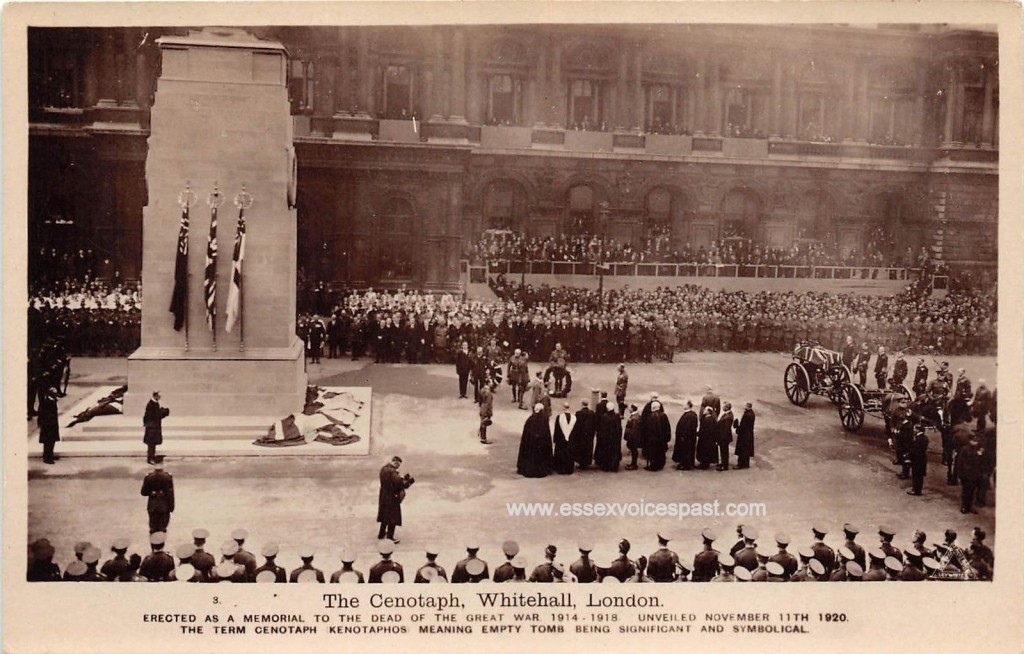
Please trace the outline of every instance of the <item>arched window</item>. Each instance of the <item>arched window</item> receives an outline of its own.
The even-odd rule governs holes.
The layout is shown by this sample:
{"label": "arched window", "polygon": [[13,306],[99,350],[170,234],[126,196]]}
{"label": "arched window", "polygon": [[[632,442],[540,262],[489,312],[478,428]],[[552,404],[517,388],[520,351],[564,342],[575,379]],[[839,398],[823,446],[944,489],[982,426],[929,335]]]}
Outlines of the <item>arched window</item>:
{"label": "arched window", "polygon": [[509,180],[496,180],[488,185],[483,193],[482,204],[485,229],[506,229],[516,231],[521,230],[526,210],[526,198],[521,186]]}
{"label": "arched window", "polygon": [[809,191],[801,197],[798,205],[796,238],[823,240],[829,232],[829,228],[832,222],[834,210],[830,196],[825,191]]}
{"label": "arched window", "polygon": [[408,67],[400,65],[387,65],[384,72],[384,116],[389,119],[411,119],[413,111],[413,75]]}
{"label": "arched window", "polygon": [[412,237],[416,213],[410,202],[401,198],[391,200],[378,218],[377,232],[380,236],[378,255],[378,278],[383,280],[398,279],[410,279],[412,275],[413,246]]}
{"label": "arched window", "polygon": [[663,187],[659,187],[652,190],[645,198],[644,230],[646,239],[655,239],[670,235],[675,202],[671,191]]}
{"label": "arched window", "polygon": [[738,236],[748,238],[755,238],[761,214],[761,201],[755,192],[745,188],[738,188],[730,191],[724,196],[721,206],[723,237]]}
{"label": "arched window", "polygon": [[570,82],[569,91],[569,101],[568,112],[569,124],[570,128],[587,129],[598,129],[603,121],[601,85],[598,81],[586,79],[577,79]]}
{"label": "arched window", "polygon": [[522,88],[522,83],[520,79],[506,74],[499,74],[489,77],[488,114],[488,123],[495,125],[516,125],[520,123]]}
{"label": "arched window", "polygon": [[565,233],[573,235],[594,233],[595,219],[595,196],[594,189],[588,185],[583,184],[571,187],[568,193],[568,213],[565,228]]}

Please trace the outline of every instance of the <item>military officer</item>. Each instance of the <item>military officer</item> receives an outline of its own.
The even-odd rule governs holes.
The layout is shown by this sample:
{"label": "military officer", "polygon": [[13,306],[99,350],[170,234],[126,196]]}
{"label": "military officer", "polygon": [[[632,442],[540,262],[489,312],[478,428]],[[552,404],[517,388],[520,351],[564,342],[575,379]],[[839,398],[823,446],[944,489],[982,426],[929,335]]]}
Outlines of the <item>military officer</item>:
{"label": "military officer", "polygon": [[781,566],[783,580],[788,580],[797,570],[799,565],[797,559],[791,554],[787,550],[790,540],[789,536],[782,532],[777,532],[774,537],[779,552],[769,558],[769,563],[775,563]]}
{"label": "military officer", "polygon": [[443,568],[435,562],[440,550],[436,545],[431,545],[426,548],[425,553],[427,562],[418,569],[414,578],[414,583],[429,583],[435,581],[435,577],[443,580],[448,581],[447,573]]}
{"label": "military officer", "polygon": [[152,551],[143,561],[139,570],[140,574],[152,582],[167,581],[168,574],[174,569],[174,562],[172,557],[163,550],[167,535],[163,532],[153,532],[150,536],[150,542]]}
{"label": "military officer", "polygon": [[887,577],[885,569],[885,561],[886,557],[883,551],[878,548],[873,548],[867,551],[869,559],[869,568],[864,574],[863,581],[885,581]]}
{"label": "military officer", "polygon": [[480,548],[478,543],[472,541],[466,545],[467,557],[457,563],[453,571],[451,579],[451,583],[476,583],[489,578],[488,568],[487,563],[477,557],[477,554]]}
{"label": "military officer", "polygon": [[716,533],[712,529],[705,528],[702,532],[703,550],[694,556],[692,580],[696,582],[705,582],[710,581],[718,574],[720,567],[719,552],[713,548],[713,544],[717,537]]}
{"label": "military officer", "polygon": [[528,583],[525,572],[527,564],[526,559],[521,556],[516,556],[509,562],[512,572],[512,576],[504,580],[505,583]]}
{"label": "military officer", "polygon": [[[717,562],[720,572],[710,579],[711,582],[734,582],[737,580],[733,571],[738,567],[733,557],[728,554],[722,554],[717,557]],[[741,567],[746,572],[749,576],[749,570]]]}
{"label": "military officer", "polygon": [[115,556],[103,564],[100,571],[109,581],[131,581],[129,562],[125,555],[131,542],[126,538],[118,538],[112,543],[111,550]]}
{"label": "military officer", "polygon": [[232,539],[238,544],[238,550],[234,556],[234,562],[244,567],[248,580],[253,582],[257,565],[256,557],[250,552],[243,548],[248,535],[247,530],[240,528],[234,530],[231,535]]}
{"label": "military officer", "polygon": [[289,576],[289,583],[296,583],[300,582],[307,583],[325,583],[324,573],[313,566],[313,562],[315,555],[315,550],[309,546],[305,546],[300,552],[301,566],[292,570]]}
{"label": "military officer", "polygon": [[895,531],[886,525],[881,525],[878,531],[880,539],[880,543],[879,547],[887,557],[892,557],[897,559],[902,566],[903,560],[903,553],[897,548],[892,545],[892,541],[895,535]]}
{"label": "military officer", "polygon": [[853,560],[859,564],[862,569],[866,566],[866,556],[864,548],[855,542],[855,538],[859,533],[859,528],[847,522],[843,527],[845,539],[843,546],[850,550],[853,555]]}
{"label": "military officer", "polygon": [[261,550],[261,554],[265,559],[264,564],[256,569],[254,573],[254,579],[258,582],[283,583],[287,583],[287,571],[282,567],[276,565],[275,561],[279,551],[279,547],[277,543],[269,542],[264,544]]}
{"label": "military officer", "polygon": [[658,532],[657,536],[659,547],[648,559],[647,573],[655,583],[675,582],[678,559],[678,555],[667,547],[671,539],[666,530],[662,529]]}
{"label": "military officer", "polygon": [[[914,380],[912,389],[916,395],[920,395],[926,391],[928,383],[929,368],[926,365],[924,357],[920,357],[916,366]],[[865,575],[865,580],[867,580],[867,572]]]}
{"label": "military officer", "polygon": [[820,522],[812,527],[814,541],[811,546],[814,553],[814,559],[821,561],[827,575],[835,568],[836,562],[836,558],[834,550],[822,541],[827,534],[829,529]]}
{"label": "military officer", "polygon": [[353,566],[356,556],[353,551],[345,547],[340,554],[340,559],[343,567],[331,574],[330,583],[365,583],[365,581],[363,573],[354,569]]}
{"label": "military officer", "polygon": [[789,581],[810,581],[810,574],[809,565],[810,561],[814,560],[814,551],[809,547],[803,547],[798,550],[799,559],[800,561],[798,569],[790,577]]}
{"label": "military officer", "polygon": [[205,576],[209,576],[210,572],[216,564],[214,556],[204,550],[205,543],[209,536],[208,530],[201,528],[197,528],[192,533],[195,552],[192,558],[192,565]]}
{"label": "military officer", "polygon": [[594,562],[590,559],[590,553],[593,549],[592,544],[585,542],[581,542],[578,546],[581,555],[579,559],[570,565],[570,571],[576,578],[578,583],[593,583],[598,581],[598,574],[597,567]]}
{"label": "military officer", "polygon": [[736,552],[734,556],[737,567],[744,567],[752,572],[758,568],[758,553],[756,547],[756,541],[759,535],[757,531],[754,527],[748,525],[743,527],[743,531],[744,547]]}
{"label": "military officer", "polygon": [[154,470],[147,474],[142,484],[141,495],[148,497],[147,504],[147,510],[149,517],[149,527],[150,533],[165,532],[169,523],[170,515],[174,510],[175,506],[174,485],[172,476],[163,470],[163,463],[157,463]]}
{"label": "military officer", "polygon": [[621,539],[618,545],[619,555],[616,559],[612,561],[608,568],[598,570],[600,574],[603,578],[611,577],[616,579],[620,582],[625,582],[636,575],[636,564],[628,558],[628,554],[631,548],[630,542],[626,539]]}
{"label": "military officer", "polygon": [[493,582],[500,583],[507,581],[514,576],[514,571],[512,563],[513,559],[519,554],[520,549],[518,543],[512,540],[506,540],[502,545],[502,549],[503,553],[506,557],[506,562],[497,567],[493,574]]}

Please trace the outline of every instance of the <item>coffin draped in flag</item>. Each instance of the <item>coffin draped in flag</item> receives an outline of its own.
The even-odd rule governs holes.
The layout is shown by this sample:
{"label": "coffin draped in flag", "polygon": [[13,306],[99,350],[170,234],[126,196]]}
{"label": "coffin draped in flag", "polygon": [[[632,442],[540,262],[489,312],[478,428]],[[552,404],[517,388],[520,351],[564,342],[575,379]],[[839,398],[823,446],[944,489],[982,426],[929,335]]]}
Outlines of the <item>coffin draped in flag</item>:
{"label": "coffin draped in flag", "polygon": [[204,282],[204,295],[206,307],[206,317],[208,326],[211,331],[215,330],[216,320],[216,278],[217,256],[217,209],[214,205],[211,214],[211,222],[206,255],[206,264]]}
{"label": "coffin draped in flag", "polygon": [[187,308],[188,262],[189,218],[188,205],[183,208],[177,243],[174,276],[174,283],[169,311],[174,315],[174,329],[179,332],[184,326]]}
{"label": "coffin draped in flag", "polygon": [[237,226],[233,257],[233,269],[231,285],[229,291],[226,314],[225,331],[230,333],[236,323],[240,319],[242,311],[242,271],[245,249],[246,231],[244,213],[244,209],[240,209]]}

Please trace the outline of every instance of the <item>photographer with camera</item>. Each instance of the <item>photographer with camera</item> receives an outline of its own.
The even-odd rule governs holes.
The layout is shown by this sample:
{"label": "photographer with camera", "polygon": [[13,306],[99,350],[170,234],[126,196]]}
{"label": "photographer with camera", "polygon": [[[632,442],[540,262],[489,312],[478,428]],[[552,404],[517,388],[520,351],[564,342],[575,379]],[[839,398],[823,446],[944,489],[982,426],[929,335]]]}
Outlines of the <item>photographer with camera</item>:
{"label": "photographer with camera", "polygon": [[401,502],[405,499],[406,490],[416,482],[410,474],[400,475],[399,470],[402,460],[399,456],[395,456],[383,466],[380,472],[380,485],[377,520],[380,524],[377,540],[388,538],[396,544],[400,541],[395,539],[395,528],[402,525]]}

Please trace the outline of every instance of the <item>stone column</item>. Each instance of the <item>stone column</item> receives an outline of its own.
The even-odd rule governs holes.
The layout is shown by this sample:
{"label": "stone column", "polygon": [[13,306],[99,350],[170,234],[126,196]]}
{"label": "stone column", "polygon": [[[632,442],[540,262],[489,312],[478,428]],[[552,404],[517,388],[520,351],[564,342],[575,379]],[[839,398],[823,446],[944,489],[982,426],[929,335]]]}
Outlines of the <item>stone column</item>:
{"label": "stone column", "polygon": [[454,31],[452,38],[452,70],[450,84],[450,103],[449,120],[458,123],[466,123],[466,44],[465,35],[461,28]]}
{"label": "stone column", "polygon": [[637,42],[633,51],[634,62],[633,93],[634,110],[633,121],[633,129],[639,132],[644,130],[645,124],[645,102],[643,84],[643,50],[642,43]]}
{"label": "stone column", "polygon": [[982,145],[991,146],[994,141],[993,134],[994,100],[993,102],[994,88],[996,81],[996,67],[990,63],[986,63],[985,68],[984,91],[984,100],[982,122],[981,139]]}
{"label": "stone column", "polygon": [[856,88],[857,72],[859,64],[855,62],[847,70],[844,105],[845,105],[843,130],[841,135],[844,140],[854,140],[856,136],[858,117],[856,103]]}
{"label": "stone column", "polygon": [[693,128],[693,133],[704,133],[707,128],[707,95],[706,90],[708,74],[708,59],[706,54],[700,53],[698,56],[698,72],[695,83],[695,107],[696,111],[694,115]]}
{"label": "stone column", "polygon": [[133,27],[124,31],[121,41],[122,57],[122,65],[119,72],[120,78],[120,92],[117,99],[123,104],[137,106],[136,58],[139,44],[141,40],[141,30]]}
{"label": "stone column", "polygon": [[620,52],[618,71],[616,83],[616,109],[615,124],[616,128],[624,130],[628,129],[629,125],[628,73],[628,51],[626,47],[623,47]]}
{"label": "stone column", "polygon": [[98,71],[100,64],[100,58],[98,52],[98,41],[92,31],[88,31],[88,37],[90,41],[88,50],[85,56],[84,73],[83,104],[85,108],[95,106],[98,98]]}
{"label": "stone column", "polygon": [[[469,49],[468,64],[468,77],[466,81],[467,89],[466,94],[467,116],[469,123],[480,124],[484,123],[481,107],[480,49],[478,36],[470,35],[468,45]],[[521,103],[521,107],[526,107],[525,103]],[[522,120],[522,116],[518,117]]]}
{"label": "stone column", "polygon": [[562,62],[563,46],[561,42],[557,42],[553,45],[552,68],[549,83],[549,93],[550,105],[549,124],[558,128],[562,127],[565,116],[566,108],[565,95],[566,91],[562,73]]}
{"label": "stone column", "polygon": [[710,98],[709,107],[710,111],[708,128],[711,133],[717,135],[721,134],[722,130],[722,99],[720,77],[720,64],[716,56],[712,56],[710,62],[709,70]]}
{"label": "stone column", "polygon": [[913,131],[913,145],[920,146],[924,144],[924,128],[926,121],[926,109],[925,98],[927,91],[928,77],[927,66],[927,62],[918,62],[921,67],[917,80],[914,115],[915,119]]}
{"label": "stone column", "polygon": [[858,140],[867,141],[869,136],[870,120],[871,109],[869,99],[868,90],[869,80],[868,67],[865,65],[860,68],[860,76],[858,80],[858,86],[859,126],[857,136]]}
{"label": "stone column", "polygon": [[114,35],[107,30],[103,30],[100,37],[102,41],[99,96],[100,102],[112,103],[116,102],[117,92],[117,80],[116,57],[114,47]]}
{"label": "stone column", "polygon": [[769,114],[769,134],[772,136],[779,136],[781,132],[780,109],[782,102],[782,63],[779,58],[778,54],[773,54],[773,59],[770,100],[771,104]]}
{"label": "stone column", "polygon": [[945,105],[942,144],[950,144],[953,139],[953,117],[955,101],[955,96],[954,92],[955,84],[955,73],[953,67],[947,71],[945,88],[944,93]]}
{"label": "stone column", "polygon": [[444,119],[444,108],[445,98],[449,96],[448,87],[445,81],[445,65],[444,58],[445,50],[444,35],[440,30],[435,28],[434,39],[434,53],[432,71],[432,84],[431,105],[429,113],[431,121],[440,121]]}
{"label": "stone column", "polygon": [[366,27],[357,27],[357,42],[356,46],[357,56],[357,73],[355,83],[356,90],[354,107],[356,115],[365,116],[372,109],[370,100],[371,94],[371,71],[369,63],[369,42]]}
{"label": "stone column", "polygon": [[531,80],[532,86],[530,112],[530,118],[536,127],[543,127],[546,123],[549,112],[550,97],[547,82],[547,39],[541,36],[536,44],[538,50],[535,70]]}

